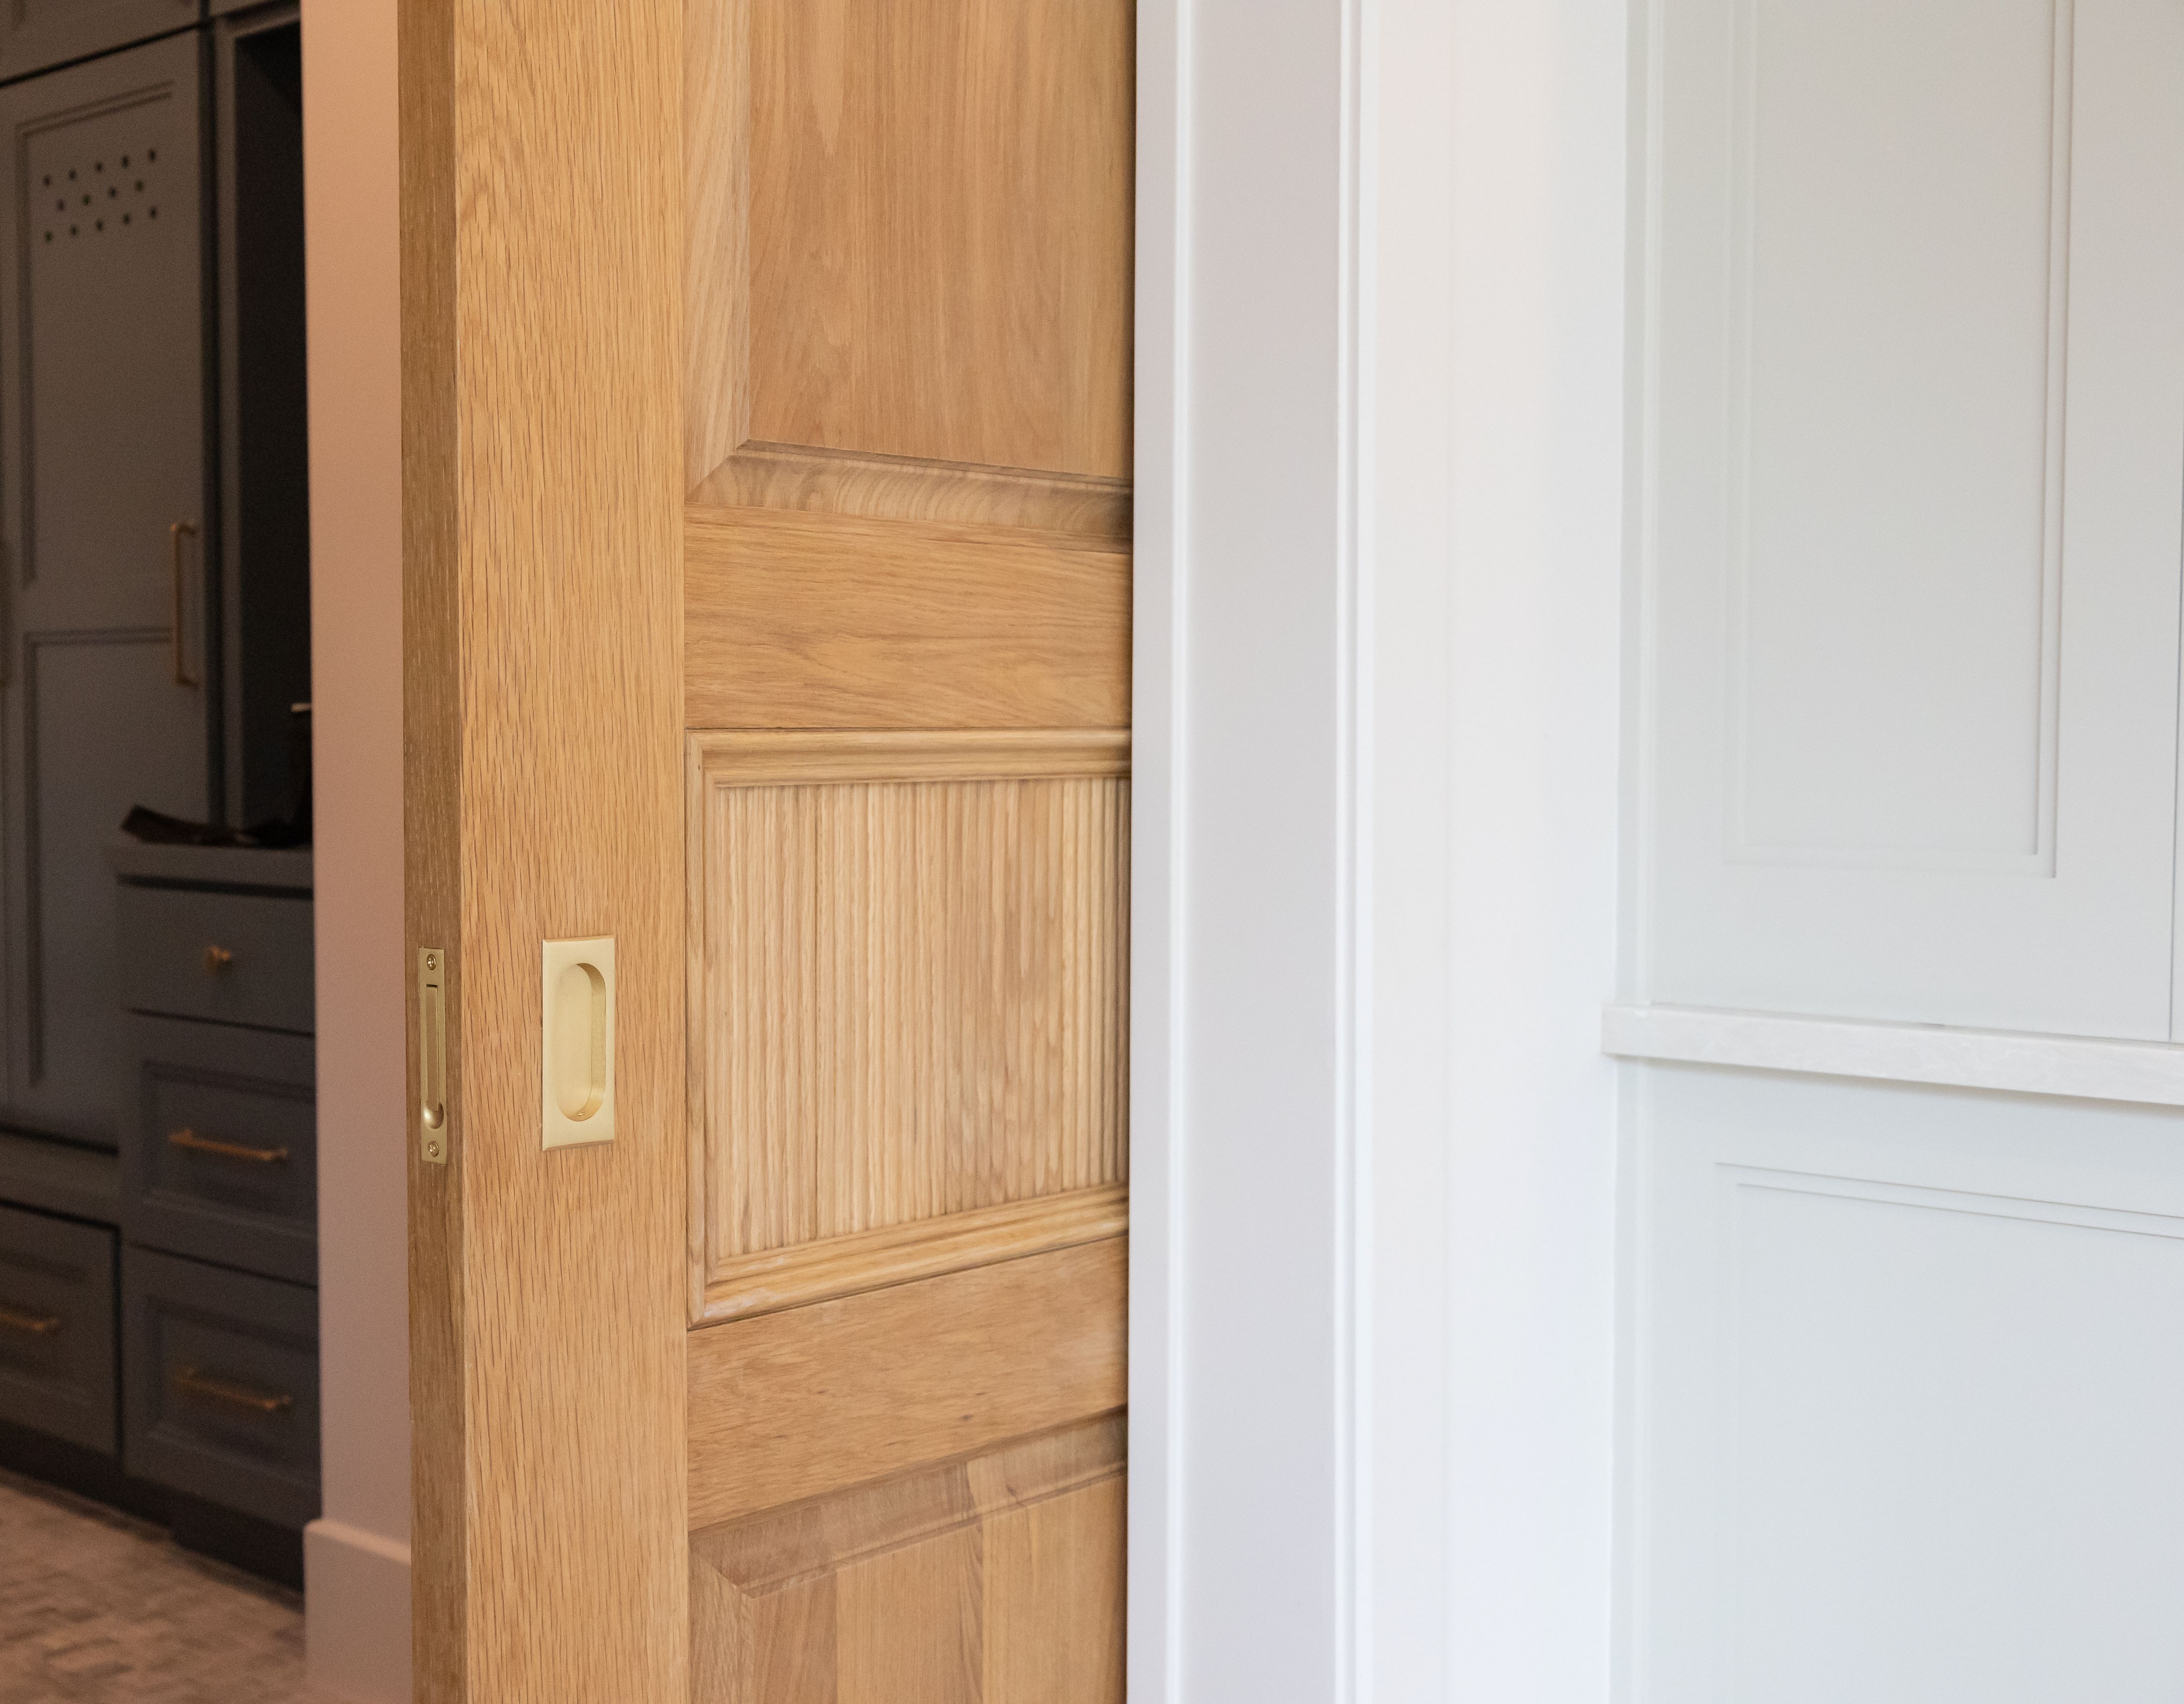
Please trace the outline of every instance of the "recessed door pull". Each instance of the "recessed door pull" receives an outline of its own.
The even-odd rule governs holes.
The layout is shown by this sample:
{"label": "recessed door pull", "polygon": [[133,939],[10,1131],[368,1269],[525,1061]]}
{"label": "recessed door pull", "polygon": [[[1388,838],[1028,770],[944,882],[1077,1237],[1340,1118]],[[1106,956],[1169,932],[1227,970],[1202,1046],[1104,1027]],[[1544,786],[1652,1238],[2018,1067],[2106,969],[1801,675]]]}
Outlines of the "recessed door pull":
{"label": "recessed door pull", "polygon": [[547,1149],[610,1142],[615,1135],[614,1056],[616,1002],[615,944],[612,936],[549,941],[542,943],[542,1145]]}
{"label": "recessed door pull", "polygon": [[445,1015],[446,953],[443,949],[421,948],[418,951],[419,1016],[419,1116],[421,1157],[429,1164],[446,1165],[448,1155]]}

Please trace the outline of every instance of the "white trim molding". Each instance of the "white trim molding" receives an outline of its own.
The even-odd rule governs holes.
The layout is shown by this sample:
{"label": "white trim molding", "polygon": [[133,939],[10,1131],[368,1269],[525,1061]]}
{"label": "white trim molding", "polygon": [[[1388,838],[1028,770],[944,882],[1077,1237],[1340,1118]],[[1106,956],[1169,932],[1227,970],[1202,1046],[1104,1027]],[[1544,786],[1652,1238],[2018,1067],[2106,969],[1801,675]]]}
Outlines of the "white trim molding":
{"label": "white trim molding", "polygon": [[1446,1694],[1447,820],[1450,9],[1439,0],[1147,0],[1140,8],[1133,905],[1130,1696],[1144,1704],[1232,1696],[1302,1704]]}
{"label": "white trim molding", "polygon": [[1596,1010],[1614,992],[1625,204],[1624,0],[1142,0],[1139,41],[1133,902],[1129,1696],[1139,1704],[1241,1697],[1280,1704],[1453,1698],[1599,1704],[1608,1687],[1617,1071],[1597,1053]]}
{"label": "white trim molding", "polygon": [[2184,1045],[1650,1005],[1609,1005],[1602,1014],[1602,1050],[1619,1057],[2159,1105],[2184,1106]]}

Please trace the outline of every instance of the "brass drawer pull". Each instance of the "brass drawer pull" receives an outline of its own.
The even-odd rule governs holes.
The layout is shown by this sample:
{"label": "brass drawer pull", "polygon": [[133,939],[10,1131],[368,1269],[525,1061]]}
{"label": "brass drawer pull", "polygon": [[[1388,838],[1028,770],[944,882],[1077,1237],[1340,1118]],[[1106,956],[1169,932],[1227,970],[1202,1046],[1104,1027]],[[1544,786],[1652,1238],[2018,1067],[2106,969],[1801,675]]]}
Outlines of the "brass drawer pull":
{"label": "brass drawer pull", "polygon": [[178,1368],[172,1379],[176,1391],[267,1417],[287,1411],[294,1406],[294,1398],[287,1393],[273,1394],[205,1374],[195,1367]]}
{"label": "brass drawer pull", "polygon": [[217,975],[229,968],[235,962],[235,955],[231,949],[214,944],[206,946],[203,957],[203,967],[208,975]]}
{"label": "brass drawer pull", "polygon": [[170,1132],[166,1139],[170,1146],[184,1150],[257,1164],[284,1164],[290,1159],[290,1150],[286,1146],[261,1149],[201,1136],[192,1129],[186,1128]]}
{"label": "brass drawer pull", "polygon": [[193,688],[202,686],[202,677],[188,669],[187,659],[187,603],[185,587],[184,537],[195,537],[198,531],[195,524],[181,520],[170,524],[170,550],[172,648],[173,676],[176,685]]}
{"label": "brass drawer pull", "polygon": [[31,1314],[0,1305],[0,1328],[23,1335],[36,1337],[49,1336],[58,1331],[64,1323],[60,1316]]}

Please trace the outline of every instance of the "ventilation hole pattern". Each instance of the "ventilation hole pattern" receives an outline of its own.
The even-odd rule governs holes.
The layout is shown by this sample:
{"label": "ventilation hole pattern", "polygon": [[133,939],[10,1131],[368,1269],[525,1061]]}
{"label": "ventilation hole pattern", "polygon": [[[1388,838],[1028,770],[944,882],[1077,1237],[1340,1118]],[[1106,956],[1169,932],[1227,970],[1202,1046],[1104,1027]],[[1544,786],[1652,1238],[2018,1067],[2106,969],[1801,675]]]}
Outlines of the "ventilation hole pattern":
{"label": "ventilation hole pattern", "polygon": [[94,156],[87,161],[40,171],[31,203],[46,212],[41,234],[44,244],[125,232],[159,222],[159,148],[148,146]]}

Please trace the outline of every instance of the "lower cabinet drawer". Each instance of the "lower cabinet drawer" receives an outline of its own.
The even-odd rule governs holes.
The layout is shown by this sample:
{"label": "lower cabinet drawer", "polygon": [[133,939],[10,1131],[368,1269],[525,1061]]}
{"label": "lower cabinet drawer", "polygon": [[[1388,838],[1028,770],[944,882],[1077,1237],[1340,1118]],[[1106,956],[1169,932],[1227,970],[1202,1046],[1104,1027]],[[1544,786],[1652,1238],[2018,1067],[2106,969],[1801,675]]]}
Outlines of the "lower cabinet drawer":
{"label": "lower cabinet drawer", "polygon": [[308,1038],[141,1016],[129,1020],[128,1090],[122,1137],[123,1223],[131,1242],[301,1283],[316,1282],[315,1044]]}
{"label": "lower cabinet drawer", "polygon": [[130,1246],[123,1250],[124,1462],[130,1473],[284,1526],[298,1527],[320,1513],[320,1423],[316,1291]]}
{"label": "lower cabinet drawer", "polygon": [[117,1446],[114,1375],[114,1233],[111,1230],[10,1207],[0,1207],[0,1417],[104,1454],[114,1455]]}

